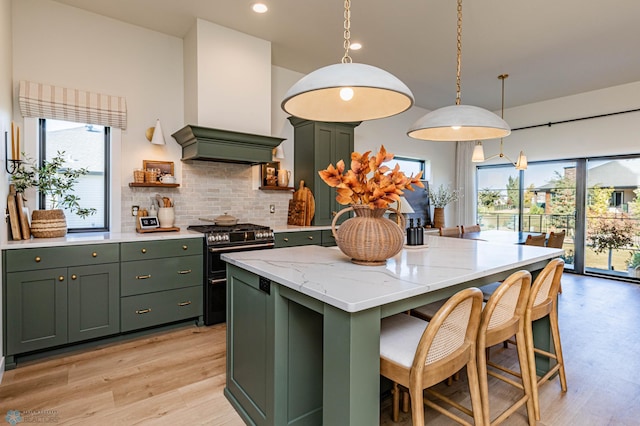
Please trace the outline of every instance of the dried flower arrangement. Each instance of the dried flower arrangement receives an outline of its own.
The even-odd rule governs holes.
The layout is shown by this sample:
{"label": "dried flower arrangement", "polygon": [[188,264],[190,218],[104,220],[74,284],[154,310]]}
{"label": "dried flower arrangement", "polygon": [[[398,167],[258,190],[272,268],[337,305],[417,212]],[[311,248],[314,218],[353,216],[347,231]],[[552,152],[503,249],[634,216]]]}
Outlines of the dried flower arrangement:
{"label": "dried flower arrangement", "polygon": [[435,208],[444,208],[448,204],[452,202],[458,201],[460,197],[460,190],[451,190],[449,186],[445,187],[442,183],[435,191],[429,191],[429,197]]}
{"label": "dried flower arrangement", "polygon": [[370,157],[371,151],[361,154],[354,151],[351,155],[351,168],[345,173],[345,165],[343,160],[337,162],[335,168],[331,163],[326,169],[318,172],[323,181],[331,187],[337,187],[337,202],[344,205],[357,204],[367,204],[372,208],[387,208],[390,203],[398,201],[400,196],[404,194],[403,190],[414,190],[413,185],[424,189],[424,186],[420,180],[422,172],[415,176],[407,177],[399,168],[397,164],[393,169],[383,164],[393,159],[395,154],[388,153],[382,145],[380,151],[375,155]]}

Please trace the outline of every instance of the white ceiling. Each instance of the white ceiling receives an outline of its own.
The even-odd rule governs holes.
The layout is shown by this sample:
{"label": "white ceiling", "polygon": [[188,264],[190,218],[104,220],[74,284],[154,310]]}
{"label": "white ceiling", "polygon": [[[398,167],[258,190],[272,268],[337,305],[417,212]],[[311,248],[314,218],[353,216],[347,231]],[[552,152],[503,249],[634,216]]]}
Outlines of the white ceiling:
{"label": "white ceiling", "polygon": [[[464,0],[463,5],[462,57],[462,103],[500,110],[500,82],[496,76],[507,72],[510,76],[505,83],[505,108],[633,82],[640,81],[640,55],[637,48],[640,37],[640,0]],[[340,0],[265,0],[271,11],[261,16],[250,11],[251,0],[56,0],[56,1],[174,36],[183,37],[198,17],[272,42],[272,64],[306,74],[320,67],[340,62],[343,54],[343,22],[344,2]],[[363,42],[363,49],[351,54],[353,61],[377,66],[397,76],[413,91],[418,106],[431,109],[455,103],[456,39],[456,0],[351,0],[351,40]]]}

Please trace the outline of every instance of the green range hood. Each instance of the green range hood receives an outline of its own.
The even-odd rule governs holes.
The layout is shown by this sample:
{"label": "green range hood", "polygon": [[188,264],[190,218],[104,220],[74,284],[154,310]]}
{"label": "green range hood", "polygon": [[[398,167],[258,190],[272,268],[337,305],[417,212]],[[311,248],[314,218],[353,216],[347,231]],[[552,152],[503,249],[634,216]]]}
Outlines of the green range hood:
{"label": "green range hood", "polygon": [[273,150],[285,139],[271,136],[258,135],[191,125],[187,125],[171,135],[182,147],[182,160],[198,160],[252,164],[271,162]]}

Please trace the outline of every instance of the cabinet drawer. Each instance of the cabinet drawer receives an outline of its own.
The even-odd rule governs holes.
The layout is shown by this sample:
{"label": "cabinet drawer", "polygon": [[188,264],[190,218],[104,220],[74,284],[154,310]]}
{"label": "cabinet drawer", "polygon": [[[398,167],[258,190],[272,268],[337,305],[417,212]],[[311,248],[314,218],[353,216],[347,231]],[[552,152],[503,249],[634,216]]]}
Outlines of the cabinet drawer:
{"label": "cabinet drawer", "polygon": [[140,295],[125,297],[121,298],[121,331],[125,332],[189,318],[201,316],[203,314],[202,305],[203,291],[202,286],[197,286]]}
{"label": "cabinet drawer", "polygon": [[321,231],[302,231],[298,232],[275,233],[275,244],[277,248],[307,245],[320,245],[322,242],[322,236]]}
{"label": "cabinet drawer", "polygon": [[203,255],[189,256],[146,260],[133,262],[121,262],[121,295],[126,296],[199,285],[202,289],[204,272]]}
{"label": "cabinet drawer", "polygon": [[323,230],[321,231],[322,239],[322,246],[328,247],[333,246],[337,246],[336,241],[331,230]]}
{"label": "cabinet drawer", "polygon": [[203,242],[202,238],[195,238],[191,239],[159,240],[140,242],[130,242],[121,244],[121,257],[122,261],[130,261],[161,258],[181,256],[185,256],[203,253]]}
{"label": "cabinet drawer", "polygon": [[119,244],[97,244],[95,245],[79,245],[60,247],[52,247],[25,249],[5,250],[6,268],[7,272],[34,270],[62,267],[77,266],[110,263],[114,263],[119,261]]}

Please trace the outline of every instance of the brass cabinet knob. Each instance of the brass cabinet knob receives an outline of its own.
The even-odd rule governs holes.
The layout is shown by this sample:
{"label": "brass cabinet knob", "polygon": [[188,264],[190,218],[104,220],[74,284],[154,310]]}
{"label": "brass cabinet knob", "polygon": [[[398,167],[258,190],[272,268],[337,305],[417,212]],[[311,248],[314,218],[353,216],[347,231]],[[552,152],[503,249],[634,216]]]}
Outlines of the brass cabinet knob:
{"label": "brass cabinet knob", "polygon": [[188,248],[188,246],[187,245],[183,245],[182,248],[183,250],[187,250]]}
{"label": "brass cabinet knob", "polygon": [[76,280],[77,279],[77,275],[76,274],[72,274],[71,278],[73,279],[71,280]]}
{"label": "brass cabinet knob", "polygon": [[93,258],[97,257],[98,253],[97,255],[97,252],[92,252],[92,257],[95,257]]}
{"label": "brass cabinet knob", "polygon": [[135,278],[139,280],[146,279],[147,279],[151,278],[151,274],[146,274],[148,275],[136,275],[136,277]]}
{"label": "brass cabinet knob", "polygon": [[39,263],[41,261],[41,257],[37,256],[36,256],[34,260],[35,260],[35,262]]}
{"label": "brass cabinet knob", "polygon": [[141,249],[141,251],[143,254],[147,252],[146,248],[142,248],[144,249]]}
{"label": "brass cabinet knob", "polygon": [[310,240],[313,240],[314,239],[313,236],[308,236],[309,241]]}
{"label": "brass cabinet knob", "polygon": [[60,282],[63,282],[65,278],[63,277],[65,276],[59,276],[58,279]]}
{"label": "brass cabinet knob", "polygon": [[181,307],[187,306],[191,304],[193,302],[189,301],[185,301],[187,302],[182,302],[178,303],[178,306]]}
{"label": "brass cabinet knob", "polygon": [[151,312],[151,308],[146,308],[148,309],[140,309],[135,311],[136,314],[145,314]]}
{"label": "brass cabinet knob", "polygon": [[284,242],[288,242],[289,240],[289,239],[285,237],[283,240]]}

